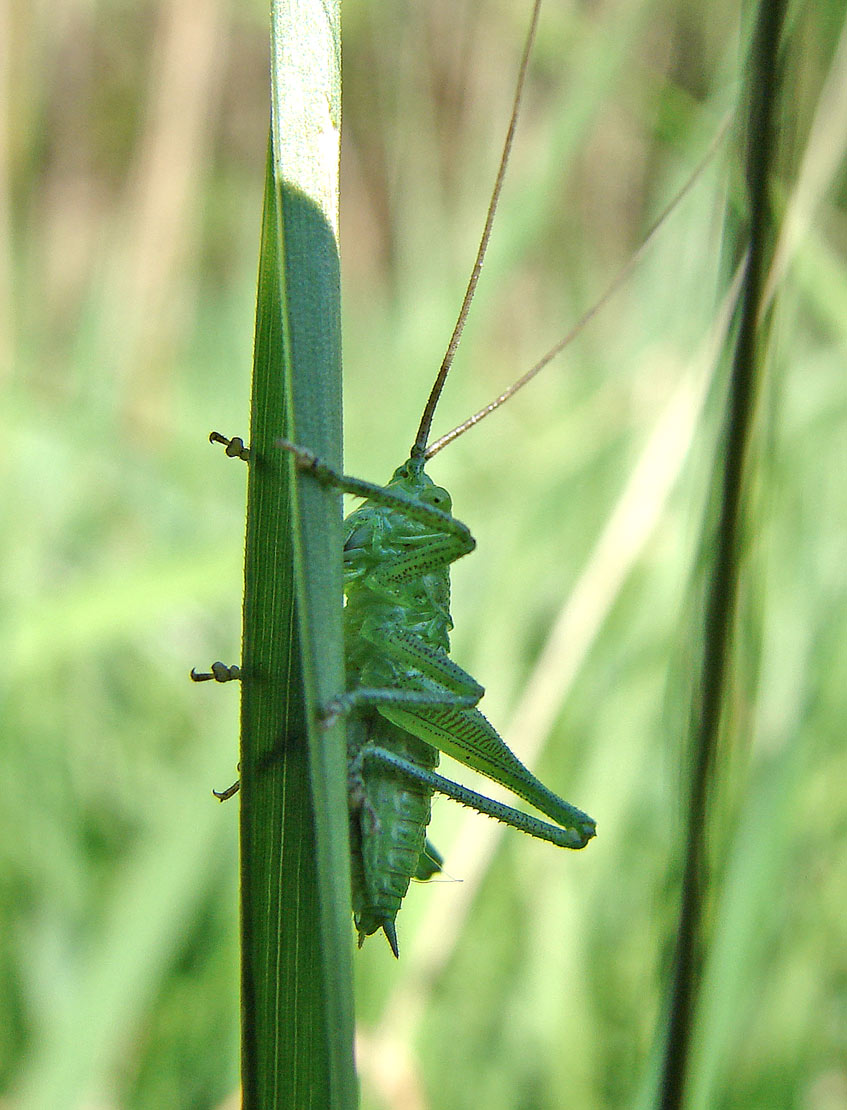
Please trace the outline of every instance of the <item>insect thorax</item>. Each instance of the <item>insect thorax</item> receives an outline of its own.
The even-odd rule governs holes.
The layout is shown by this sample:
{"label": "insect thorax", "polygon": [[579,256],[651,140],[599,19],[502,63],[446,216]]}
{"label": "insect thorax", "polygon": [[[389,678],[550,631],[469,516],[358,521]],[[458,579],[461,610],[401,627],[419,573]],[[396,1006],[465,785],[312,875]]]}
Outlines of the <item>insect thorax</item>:
{"label": "insect thorax", "polygon": [[[348,685],[380,686],[414,682],[414,674],[381,651],[374,651],[375,641],[383,640],[394,629],[418,639],[439,650],[449,653],[449,633],[453,626],[450,614],[450,566],[427,567],[423,562],[427,544],[440,533],[433,521],[433,504],[424,505],[429,518],[422,520],[411,514],[422,505],[419,499],[437,493],[446,499],[449,513],[449,496],[420,469],[409,474],[409,462],[396,471],[386,490],[410,498],[410,511],[370,499],[346,517],[344,554],[345,628]],[[416,558],[421,558],[421,567],[413,565]]]}

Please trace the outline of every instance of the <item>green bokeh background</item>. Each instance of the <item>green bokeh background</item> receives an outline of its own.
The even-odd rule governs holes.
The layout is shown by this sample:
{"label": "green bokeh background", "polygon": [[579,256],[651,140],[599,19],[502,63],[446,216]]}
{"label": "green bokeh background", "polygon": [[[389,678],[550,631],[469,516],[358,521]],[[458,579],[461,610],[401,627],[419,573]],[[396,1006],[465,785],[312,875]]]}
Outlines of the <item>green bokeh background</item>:
{"label": "green bokeh background", "polygon": [[[0,752],[0,1088],[9,1107],[206,1107],[238,1105],[237,811],[210,798],[236,774],[238,689],[188,683],[189,668],[238,659],[245,472],[205,444],[209,429],[242,435],[247,427],[253,313],[267,124],[267,9],[223,0],[41,5],[9,0],[0,9],[0,379],[3,407]],[[455,657],[488,688],[483,708],[517,750],[534,741],[544,781],[598,818],[599,838],[576,856],[509,832],[486,849],[494,824],[437,801],[431,835],[446,855],[446,878],[412,890],[399,919],[401,963],[376,939],[357,956],[363,1105],[377,1108],[611,1108],[649,1105],[675,925],[685,800],[685,696],[699,640],[696,571],[721,395],[676,392],[714,362],[729,245],[722,239],[726,194],[736,189],[730,138],[615,299],[539,381],[432,463],[479,546],[454,572]],[[787,204],[804,202],[806,218],[785,266],[762,401],[734,680],[715,791],[713,934],[697,1028],[690,1106],[835,1110],[847,1104],[847,758],[843,738],[847,681],[845,280],[843,4],[794,6],[784,136]],[[596,298],[697,163],[729,110],[739,105],[748,12],[734,4],[547,2],[501,215],[465,341],[435,426],[442,432],[488,400],[552,345]],[[383,481],[406,455],[461,298],[502,140],[527,13],[513,0],[418,4],[344,0],[343,260],[347,470]],[[564,607],[564,638],[545,648]]]}

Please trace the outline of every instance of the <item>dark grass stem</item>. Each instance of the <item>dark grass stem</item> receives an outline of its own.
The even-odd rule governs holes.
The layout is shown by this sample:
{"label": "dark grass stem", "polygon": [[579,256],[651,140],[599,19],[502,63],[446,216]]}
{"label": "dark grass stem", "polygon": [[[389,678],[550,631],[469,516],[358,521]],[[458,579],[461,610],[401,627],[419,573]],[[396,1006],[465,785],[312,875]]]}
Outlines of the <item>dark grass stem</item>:
{"label": "dark grass stem", "polygon": [[708,580],[698,681],[695,686],[690,717],[690,781],[682,888],[674,966],[658,1101],[661,1110],[674,1110],[684,1104],[701,976],[708,939],[706,922],[711,895],[707,843],[720,726],[728,698],[733,630],[737,613],[744,535],[752,523],[745,518],[746,479],[751,469],[751,445],[759,380],[764,368],[770,311],[763,298],[765,279],[776,236],[775,217],[770,200],[778,153],[776,118],[780,99],[780,53],[786,5],[783,0],[765,0],[759,7],[751,51],[744,169],[748,209],[747,260],[728,390],[726,415],[714,467],[718,507],[710,574]]}

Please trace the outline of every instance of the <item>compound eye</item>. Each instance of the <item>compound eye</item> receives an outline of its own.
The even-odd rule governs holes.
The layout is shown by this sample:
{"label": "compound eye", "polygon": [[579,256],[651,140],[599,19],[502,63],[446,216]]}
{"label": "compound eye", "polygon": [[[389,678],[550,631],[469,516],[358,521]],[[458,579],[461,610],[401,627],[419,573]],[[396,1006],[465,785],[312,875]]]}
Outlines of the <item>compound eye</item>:
{"label": "compound eye", "polygon": [[450,513],[452,508],[452,503],[450,495],[447,490],[441,487],[434,486],[427,489],[422,496],[422,500],[436,508],[444,512]]}

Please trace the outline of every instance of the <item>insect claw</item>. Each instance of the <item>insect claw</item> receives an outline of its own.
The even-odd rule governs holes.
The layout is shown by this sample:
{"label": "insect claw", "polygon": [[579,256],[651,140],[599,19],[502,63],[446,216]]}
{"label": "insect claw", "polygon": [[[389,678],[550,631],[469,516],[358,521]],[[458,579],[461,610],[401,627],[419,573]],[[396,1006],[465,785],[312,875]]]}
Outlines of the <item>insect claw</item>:
{"label": "insect claw", "polygon": [[225,802],[234,796],[240,789],[240,780],[238,780],[228,788],[223,791],[219,792],[213,789],[212,792],[215,797],[221,802]]}
{"label": "insect claw", "polygon": [[225,446],[227,456],[240,458],[245,461],[249,461],[249,449],[244,444],[243,440],[239,437],[228,438],[217,432],[213,431],[209,436],[210,443],[219,443]]}
{"label": "insect claw", "polygon": [[198,682],[215,681],[221,683],[232,681],[240,680],[242,676],[239,665],[229,666],[220,661],[216,661],[211,665],[210,672],[198,672],[193,667],[190,674],[191,681]]}

